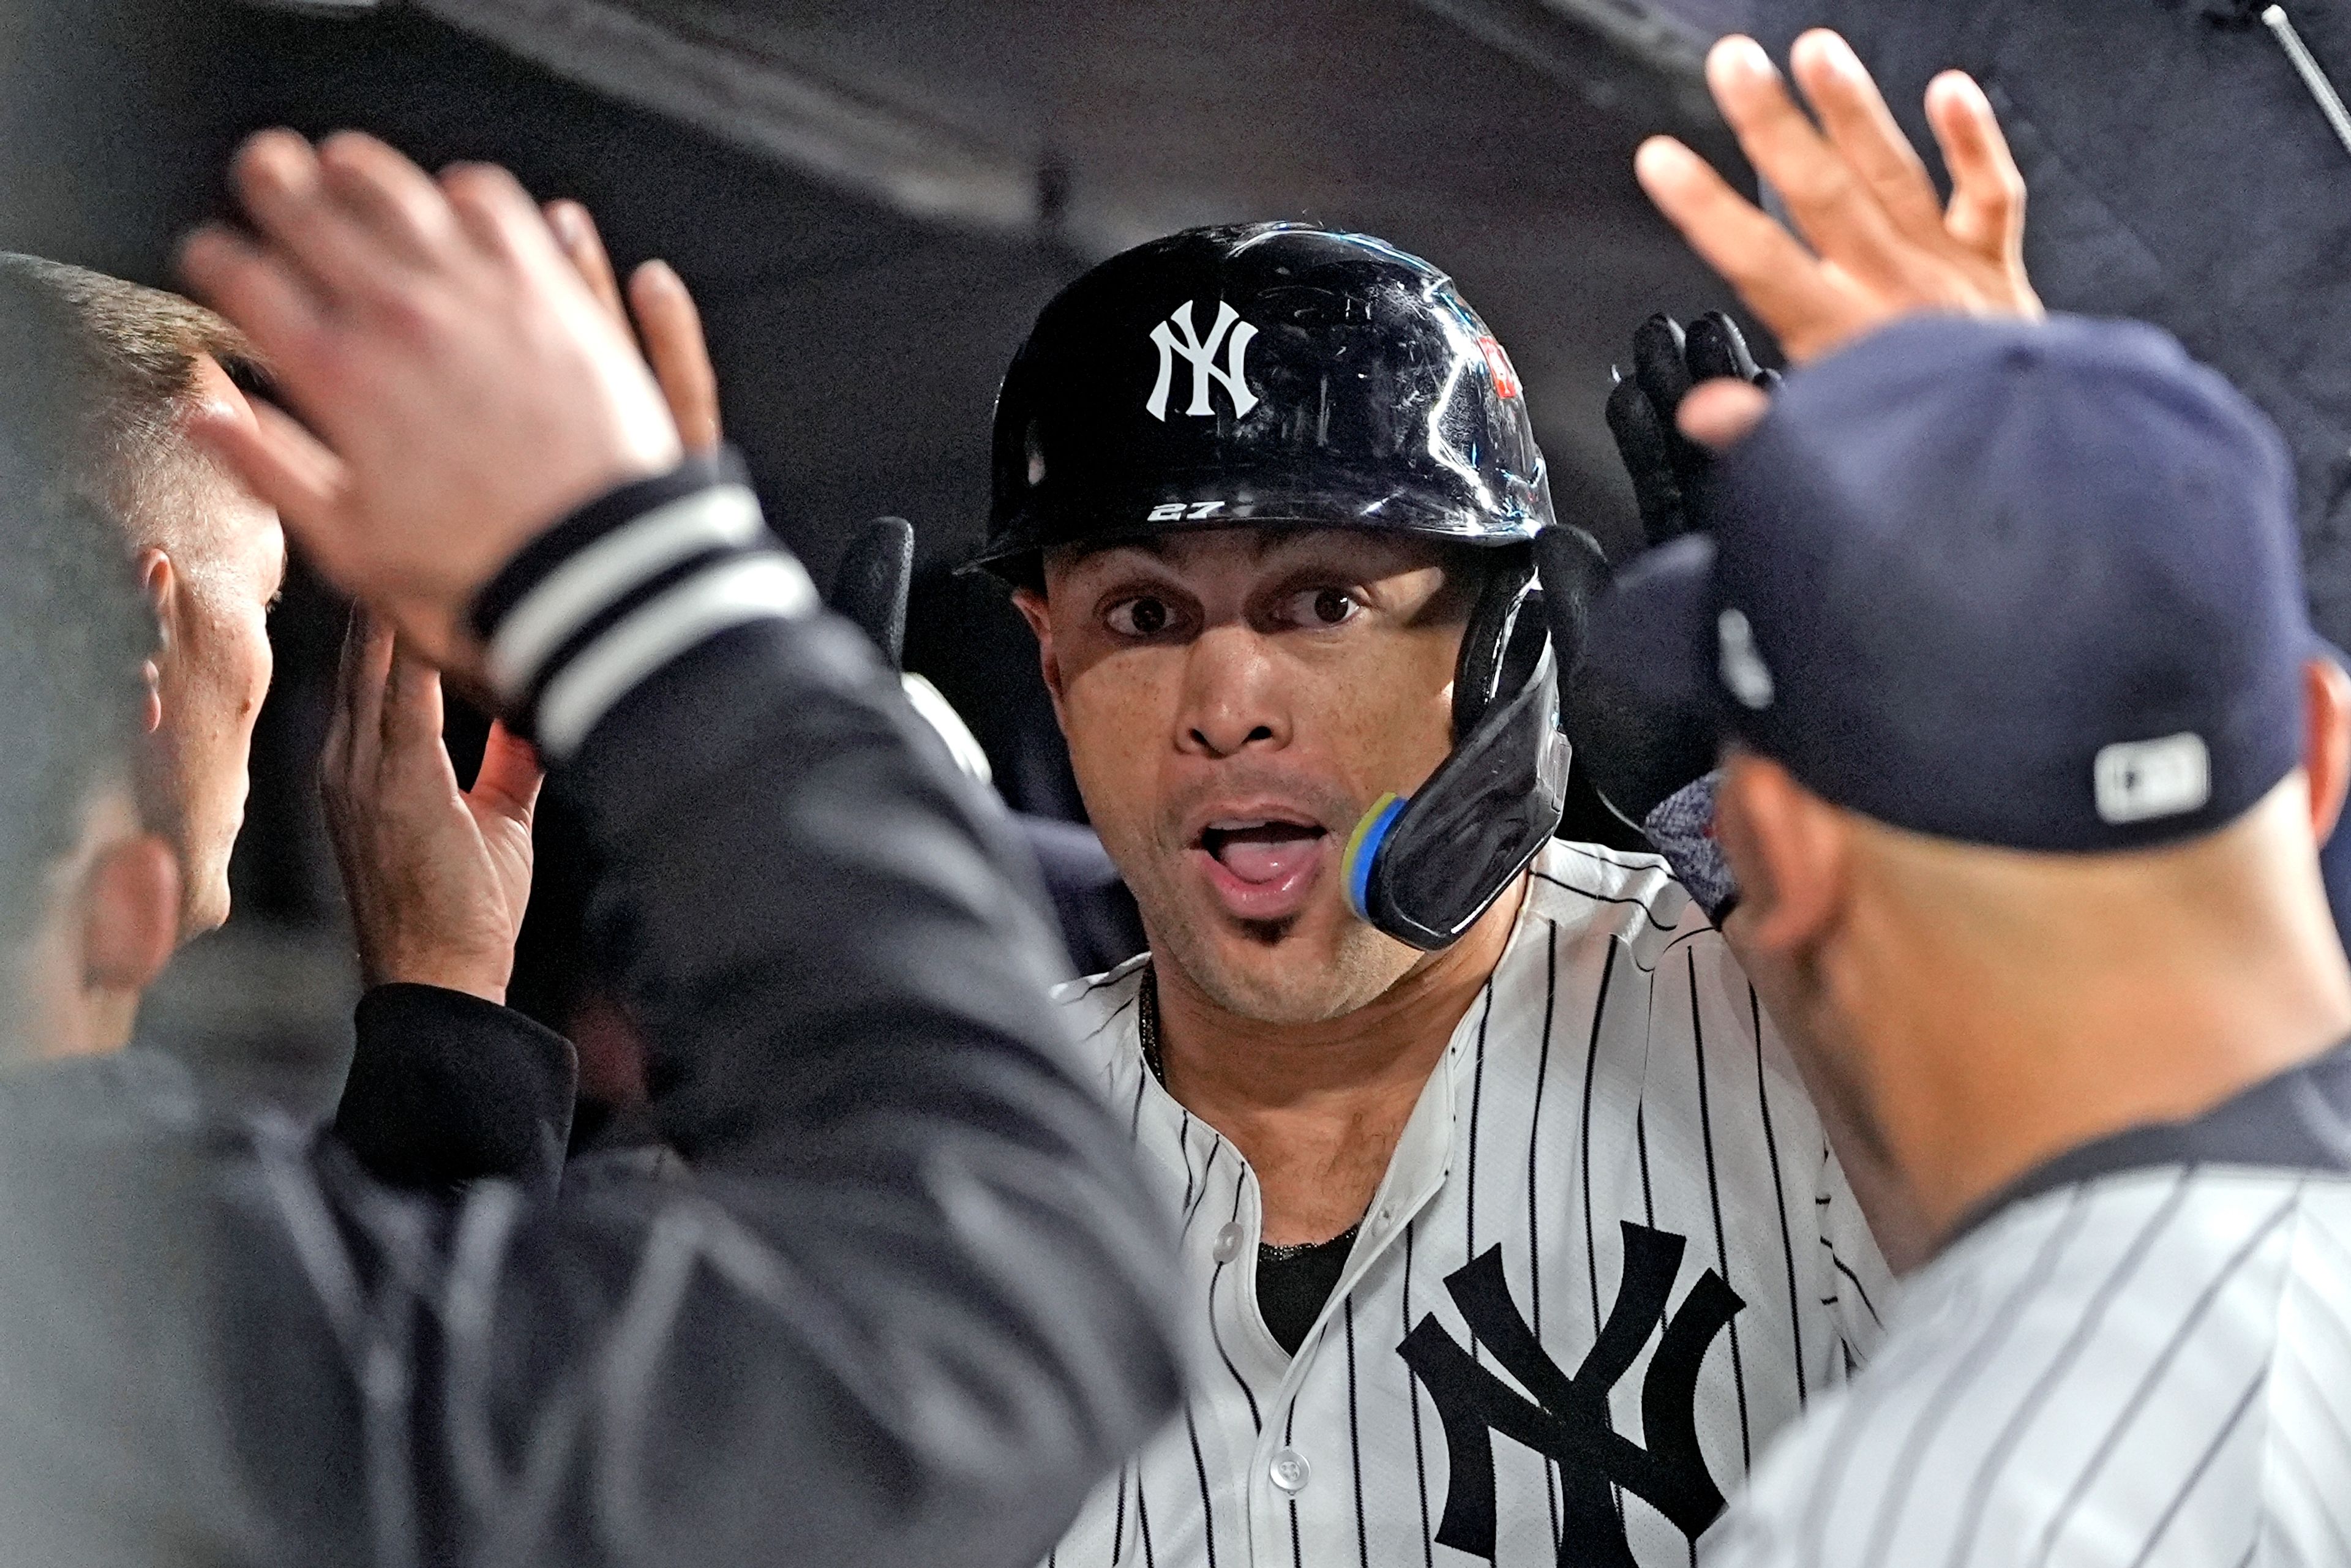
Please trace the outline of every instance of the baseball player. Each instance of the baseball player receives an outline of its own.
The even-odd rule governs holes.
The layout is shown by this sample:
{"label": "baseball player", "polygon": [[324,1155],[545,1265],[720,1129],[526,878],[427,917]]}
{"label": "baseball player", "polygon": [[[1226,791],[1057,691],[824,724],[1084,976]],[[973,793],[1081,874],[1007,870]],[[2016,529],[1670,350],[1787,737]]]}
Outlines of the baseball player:
{"label": "baseball player", "polygon": [[1141,905],[1153,952],[1067,992],[1094,1071],[1183,1221],[1183,1263],[1205,1344],[1186,1414],[1087,1504],[1057,1563],[1428,1563],[1443,1553],[1584,1564],[1684,1562],[1762,1445],[1867,1351],[1891,1286],[1797,1076],[1722,937],[1654,859],[1552,841],[1566,758],[1531,542],[1556,524],[1517,373],[1444,274],[1378,240],[1290,225],[1176,235],[1102,264],[1043,310],[997,406],[995,522],[983,560],[1019,584],[1093,822]]}
{"label": "baseball player", "polygon": [[[1590,541],[1558,523],[1509,355],[1437,269],[1370,237],[1270,224],[1175,235],[1102,264],[1049,305],[1008,375],[997,411],[991,535],[980,560],[1018,585],[1094,824],[1142,905],[1151,953],[1067,991],[1096,1071],[1177,1211],[1201,1365],[1184,1416],[1093,1497],[1053,1557],[1056,1563],[1690,1563],[1729,1491],[1776,1432],[1867,1354],[1891,1283],[1802,1082],[1724,939],[1655,860],[1552,841],[1565,758],[1554,719],[1558,670],[1574,667]],[[1799,69],[1827,131],[1780,135],[1781,89],[1718,78],[1734,128],[1758,128],[1823,246],[1771,301],[1808,345],[1970,286],[2022,222],[2005,152],[1981,96],[1945,102],[1938,131],[1962,143],[1954,207],[2000,218],[1977,244],[1906,223],[1933,191],[1861,73]]]}
{"label": "baseball player", "polygon": [[2351,1464],[2351,977],[2327,913],[2315,857],[2341,810],[2351,748],[2351,685],[2310,630],[2297,562],[2292,476],[2281,443],[2250,404],[2155,329],[2063,319],[2039,327],[1939,319],[1897,325],[1792,379],[1761,425],[1718,470],[1718,536],[1669,548],[1629,571],[1595,613],[1591,658],[1614,660],[1637,643],[1651,680],[1707,702],[1734,745],[1719,806],[1753,975],[1819,1082],[1834,1091],[1933,1232],[1938,1253],[1909,1279],[1877,1357],[1854,1385],[1814,1403],[1722,1526],[1717,1565],[2342,1563],[2351,1556],[2344,1483]]}
{"label": "baseball player", "polygon": [[1520,389],[1506,354],[1440,272],[1373,238],[1279,225],[1184,233],[1105,262],[1049,305],[1008,374],[998,409],[993,534],[982,559],[1019,582],[1094,824],[1142,905],[1151,954],[1067,992],[1095,1071],[1176,1209],[1204,1361],[1185,1415],[1092,1499],[1055,1556],[1061,1563],[1430,1563],[1440,1548],[1504,1562],[1684,1563],[1757,1451],[1870,1346],[1891,1285],[1793,1069],[1720,936],[1655,859],[1552,841],[1566,756],[1530,544],[1555,520]]}
{"label": "baseball player", "polygon": [[[1683,1563],[1770,1437],[1867,1353],[1891,1289],[1881,1258],[1795,1071],[1722,936],[1655,860],[1552,841],[1565,758],[1554,720],[1558,668],[1574,666],[1590,541],[1557,523],[1511,361],[1441,273],[1375,239],[1278,224],[1177,235],[1103,263],[1050,304],[1010,370],[997,410],[989,566],[1018,585],[1094,824],[1140,902],[1152,952],[1068,991],[1100,1078],[1178,1210],[1203,1365],[1183,1417],[1090,1501],[1056,1563],[1430,1563],[1462,1552],[1500,1563]],[[1823,251],[1772,300],[1814,343],[1972,282],[1984,248],[1884,222],[1886,203],[1934,204],[1925,174],[1860,71],[1800,71],[1827,126],[1764,149],[1783,172],[1843,172],[1841,183],[1791,181],[1798,220],[1876,214],[1876,225],[1820,223]],[[1955,202],[1991,214],[2013,173],[1980,93],[1937,120],[1968,151]],[[1717,79],[1736,128],[1779,129],[1754,82]],[[1855,177],[1898,145],[1910,184]],[[1823,274],[1865,282],[1818,302],[1798,287]],[[2012,201],[1986,243],[2008,246],[2022,216]]]}

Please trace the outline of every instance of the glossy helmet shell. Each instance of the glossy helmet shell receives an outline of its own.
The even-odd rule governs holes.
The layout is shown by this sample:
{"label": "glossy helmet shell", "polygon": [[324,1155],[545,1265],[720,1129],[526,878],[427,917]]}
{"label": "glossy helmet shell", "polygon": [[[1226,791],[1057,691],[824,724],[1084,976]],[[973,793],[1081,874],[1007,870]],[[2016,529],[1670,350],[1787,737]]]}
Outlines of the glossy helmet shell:
{"label": "glossy helmet shell", "polygon": [[1241,526],[1365,528],[1478,544],[1520,544],[1552,520],[1545,468],[1510,360],[1443,272],[1373,237],[1283,223],[1188,230],[1132,249],[1092,268],[1048,305],[1006,376],[996,410],[988,539],[975,561],[1017,580],[1034,578],[1040,550],[1071,543],[1108,544],[1176,530]]}

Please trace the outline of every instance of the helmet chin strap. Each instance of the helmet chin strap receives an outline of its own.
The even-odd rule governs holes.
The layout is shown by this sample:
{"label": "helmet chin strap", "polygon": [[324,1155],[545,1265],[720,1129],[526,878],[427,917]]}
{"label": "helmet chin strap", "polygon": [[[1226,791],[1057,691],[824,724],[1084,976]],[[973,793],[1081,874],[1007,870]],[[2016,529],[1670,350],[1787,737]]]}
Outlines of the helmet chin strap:
{"label": "helmet chin strap", "polygon": [[1530,571],[1522,567],[1499,573],[1474,611],[1457,669],[1455,748],[1411,799],[1384,794],[1357,823],[1343,858],[1343,884],[1353,912],[1376,928],[1420,950],[1437,950],[1458,939],[1485,913],[1555,832],[1562,813],[1570,753],[1558,724],[1558,674],[1546,622]]}

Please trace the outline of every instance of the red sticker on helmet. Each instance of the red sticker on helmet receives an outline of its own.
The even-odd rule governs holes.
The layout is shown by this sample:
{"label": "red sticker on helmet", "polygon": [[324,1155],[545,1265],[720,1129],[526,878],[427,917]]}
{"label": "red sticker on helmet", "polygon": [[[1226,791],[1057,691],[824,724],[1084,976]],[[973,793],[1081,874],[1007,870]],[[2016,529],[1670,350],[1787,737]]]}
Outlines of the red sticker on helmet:
{"label": "red sticker on helmet", "polygon": [[1479,344],[1487,363],[1498,394],[1504,399],[1515,399],[1520,396],[1521,389],[1513,366],[1499,342],[1492,335],[1479,339]]}

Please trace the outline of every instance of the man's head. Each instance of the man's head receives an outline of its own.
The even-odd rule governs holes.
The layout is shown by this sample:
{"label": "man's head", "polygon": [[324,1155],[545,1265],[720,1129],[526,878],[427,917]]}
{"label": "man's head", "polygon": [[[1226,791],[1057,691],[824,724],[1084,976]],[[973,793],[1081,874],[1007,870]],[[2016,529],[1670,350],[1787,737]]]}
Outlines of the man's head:
{"label": "man's head", "polygon": [[2153,1039],[2176,1021],[2213,1040],[2284,1038],[2315,1050],[2351,995],[2315,864],[2342,805],[2351,747],[2351,683],[2314,634],[2303,603],[2289,472],[2275,435],[2240,396],[2152,329],[2061,319],[2042,327],[1929,318],[1891,329],[1793,376],[1760,427],[1723,459],[1714,541],[1672,546],[1627,573],[1595,618],[1592,657],[1619,661],[1637,644],[1651,683],[1708,706],[1730,744],[1717,824],[1742,894],[1729,925],[1760,988],[1853,1126],[1881,1140],[1905,1120],[1904,1099],[1984,1071],[2019,1040],[2045,1054],[2025,1070],[2057,1074],[2052,1038],[2096,1041],[2090,1070],[2173,1114],[2211,1062],[2163,1057]]}
{"label": "man's head", "polygon": [[277,517],[190,439],[190,429],[203,420],[251,421],[255,413],[234,377],[253,368],[243,337],[214,314],[170,294],[31,257],[0,256],[0,308],[44,310],[60,323],[74,383],[74,419],[57,459],[64,484],[107,520],[131,556],[161,631],[153,656],[140,783],[148,814],[172,841],[183,862],[183,936],[215,927],[228,915],[227,862],[242,819],[251,735],[272,674],[266,615],[285,575],[285,546]]}
{"label": "man's head", "polygon": [[1097,549],[1061,547],[1047,556],[1043,591],[1020,591],[1092,822],[1142,907],[1154,946],[1228,1011],[1273,1022],[1339,1017],[1383,993],[1420,955],[1355,917],[1343,897],[1340,864],[1350,831],[1383,794],[1415,791],[1452,747],[1452,687],[1463,631],[1483,572],[1474,552],[1409,538],[1322,530],[1232,529],[1176,535]]}
{"label": "man's head", "polygon": [[0,351],[17,371],[0,390],[0,1061],[111,1049],[126,1039],[141,992],[168,958],[176,939],[181,903],[177,856],[143,824],[135,783],[145,699],[141,666],[155,650],[156,632],[118,543],[93,507],[56,479],[75,438],[64,412],[76,404],[70,324],[38,306],[0,300]]}
{"label": "man's head", "polygon": [[[1528,574],[1526,543],[1551,519],[1547,479],[1509,360],[1441,273],[1377,240],[1281,224],[1174,235],[1103,263],[1050,303],[1008,374],[997,411],[991,538],[979,559],[1019,587],[1093,823],[1137,897],[1155,951],[1228,1010],[1272,1022],[1332,1018],[1360,1008],[1484,910],[1557,821],[1552,718],[1510,695],[1550,693],[1531,617],[1513,619]],[[1477,787],[1516,795],[1503,805],[1373,819],[1384,796],[1412,796],[1472,733],[1494,748]],[[1426,863],[1436,839],[1445,873],[1413,885],[1395,867]]]}

